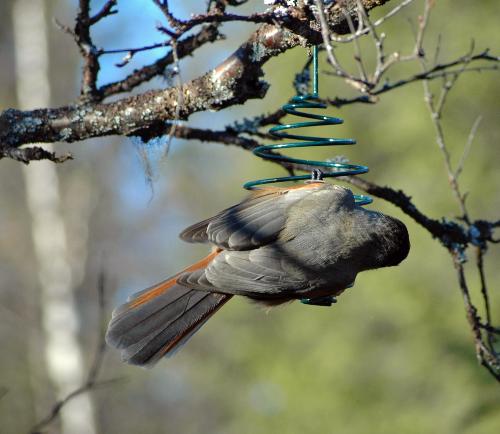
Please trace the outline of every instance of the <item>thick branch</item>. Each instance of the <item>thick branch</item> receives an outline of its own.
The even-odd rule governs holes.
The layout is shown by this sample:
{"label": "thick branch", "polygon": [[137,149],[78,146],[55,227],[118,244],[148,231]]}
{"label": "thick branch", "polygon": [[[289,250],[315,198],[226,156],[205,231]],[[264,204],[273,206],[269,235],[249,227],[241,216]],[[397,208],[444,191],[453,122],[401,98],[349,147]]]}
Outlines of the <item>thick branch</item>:
{"label": "thick branch", "polygon": [[[7,110],[0,114],[0,157],[9,156],[9,148],[15,148],[27,143],[64,141],[71,142],[82,140],[87,138],[111,135],[130,135],[140,130],[157,127],[166,121],[177,118],[186,119],[193,113],[205,110],[218,110],[236,104],[241,104],[251,98],[261,98],[265,95],[268,85],[258,79],[262,74],[261,67],[271,58],[301,44],[311,43],[316,44],[321,42],[320,32],[311,28],[309,17],[292,14],[282,26],[265,24],[258,28],[244,44],[232,55],[217,67],[203,76],[184,84],[181,89],[184,103],[180,110],[176,108],[178,97],[178,89],[174,87],[163,90],[150,91],[143,94],[106,104],[100,103],[89,103],[81,105],[73,105],[52,109],[40,109],[31,111]],[[330,27],[338,33],[346,33],[345,15],[334,5],[328,18]],[[384,4],[387,0],[363,0],[364,5],[368,9]]]}
{"label": "thick branch", "polygon": [[[5,147],[17,147],[25,143],[65,141],[72,142],[88,138],[115,134],[122,135],[130,135],[136,131],[154,127],[176,118],[176,106],[178,99],[178,89],[174,87],[164,90],[155,90],[107,104],[95,104],[75,105],[52,109],[41,109],[25,112],[11,109],[0,114],[0,143]],[[184,84],[181,88],[184,103],[179,112],[179,119],[186,119],[193,113],[204,110],[218,110],[234,104],[240,104],[251,98],[263,97],[267,89],[267,85],[258,79],[262,74],[260,67],[271,57],[299,43],[299,38],[289,32],[277,32],[275,26],[263,26],[235,53],[218,67],[201,77]]]}

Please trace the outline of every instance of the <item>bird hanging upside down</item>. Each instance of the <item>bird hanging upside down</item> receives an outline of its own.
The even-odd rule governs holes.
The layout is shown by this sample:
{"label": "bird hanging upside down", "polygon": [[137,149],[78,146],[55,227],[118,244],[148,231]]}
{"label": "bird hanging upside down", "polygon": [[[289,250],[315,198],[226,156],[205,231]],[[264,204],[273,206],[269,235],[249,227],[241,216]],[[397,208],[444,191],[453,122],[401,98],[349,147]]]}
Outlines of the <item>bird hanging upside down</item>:
{"label": "bird hanging upside down", "polygon": [[180,237],[187,242],[213,244],[213,251],[207,257],[159,284],[135,294],[125,304],[114,310],[106,335],[107,343],[121,350],[123,360],[131,364],[151,366],[162,357],[172,355],[219,309],[235,295],[246,297],[266,305],[275,305],[301,299],[308,304],[328,305],[347,288],[353,285],[357,273],[366,270],[396,265],[406,258],[410,247],[407,229],[399,220],[356,205],[352,192],[348,189],[319,181],[311,181],[306,184],[289,188],[269,187],[253,191],[248,198],[213,217],[191,226],[181,233]]}

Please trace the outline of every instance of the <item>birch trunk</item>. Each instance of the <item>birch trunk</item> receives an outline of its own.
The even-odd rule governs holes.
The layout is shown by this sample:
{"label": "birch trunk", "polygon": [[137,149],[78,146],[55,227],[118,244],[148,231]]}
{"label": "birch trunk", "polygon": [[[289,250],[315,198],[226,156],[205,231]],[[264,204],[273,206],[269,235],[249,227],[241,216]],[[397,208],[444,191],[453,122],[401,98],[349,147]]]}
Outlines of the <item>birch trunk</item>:
{"label": "birch trunk", "polygon": [[[26,199],[31,215],[33,244],[37,261],[41,306],[40,306],[44,339],[44,356],[48,375],[58,398],[62,398],[85,382],[84,364],[81,350],[78,340],[79,329],[78,312],[73,293],[73,275],[69,259],[69,253],[62,207],[58,175],[55,164],[47,162],[37,162],[23,168],[26,191]],[[27,109],[50,106],[50,91],[47,32],[47,25],[44,0],[16,0],[13,5],[13,23],[15,43],[17,82],[17,96],[20,108]],[[89,394],[85,394],[76,398],[63,407],[61,414],[61,434],[92,434],[96,432],[92,404]]]}

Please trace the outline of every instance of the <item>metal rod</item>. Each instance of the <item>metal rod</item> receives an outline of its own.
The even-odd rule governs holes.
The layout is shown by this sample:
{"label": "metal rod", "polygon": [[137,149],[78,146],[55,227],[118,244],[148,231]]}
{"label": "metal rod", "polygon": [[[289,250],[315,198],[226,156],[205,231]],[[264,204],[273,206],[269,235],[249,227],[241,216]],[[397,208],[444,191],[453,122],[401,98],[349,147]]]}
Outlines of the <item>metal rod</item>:
{"label": "metal rod", "polygon": [[318,97],[319,90],[318,75],[318,46],[315,45],[313,48],[313,95],[314,97]]}

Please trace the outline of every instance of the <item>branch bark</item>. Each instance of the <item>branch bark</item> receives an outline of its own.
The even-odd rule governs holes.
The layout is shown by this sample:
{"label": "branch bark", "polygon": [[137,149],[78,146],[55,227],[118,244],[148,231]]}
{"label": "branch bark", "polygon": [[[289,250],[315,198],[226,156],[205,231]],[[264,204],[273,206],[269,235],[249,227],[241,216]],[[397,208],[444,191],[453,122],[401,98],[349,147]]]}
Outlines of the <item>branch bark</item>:
{"label": "branch bark", "polygon": [[[214,69],[202,76],[182,85],[181,89],[183,104],[180,108],[176,107],[179,97],[177,87],[151,91],[135,96],[123,98],[115,102],[107,103],[88,101],[57,108],[45,108],[29,111],[9,109],[0,114],[0,158],[16,156],[11,150],[26,144],[40,142],[73,142],[94,137],[113,135],[139,135],[145,130],[161,128],[165,121],[176,119],[186,119],[195,112],[207,110],[218,110],[256,98],[263,98],[269,85],[260,79],[263,75],[262,66],[271,58],[299,45],[316,44],[322,42],[318,24],[308,12],[297,8],[278,25],[266,24],[261,26],[228,58]],[[344,10],[333,4],[328,11],[328,23],[332,31],[339,33],[345,33],[349,31]],[[367,11],[390,0],[362,0]],[[348,5],[349,13],[356,14],[356,0],[349,0]],[[93,96],[98,93],[84,76],[85,85]]]}

